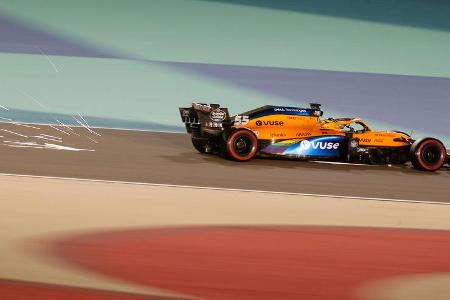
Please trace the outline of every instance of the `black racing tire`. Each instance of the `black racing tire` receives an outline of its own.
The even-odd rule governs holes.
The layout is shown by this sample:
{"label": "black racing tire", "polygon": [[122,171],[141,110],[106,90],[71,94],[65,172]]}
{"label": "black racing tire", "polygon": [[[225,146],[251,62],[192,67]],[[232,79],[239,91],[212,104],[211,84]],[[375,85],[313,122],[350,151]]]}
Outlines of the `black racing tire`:
{"label": "black racing tire", "polygon": [[206,153],[206,149],[208,142],[206,139],[193,137],[191,139],[194,147],[197,151],[203,154]]}
{"label": "black racing tire", "polygon": [[413,143],[411,147],[410,154],[410,158],[411,162],[416,169],[420,170],[433,172],[439,170],[444,164],[446,160],[446,149],[442,142],[436,139],[432,138],[424,138]]}
{"label": "black racing tire", "polygon": [[245,129],[238,129],[231,132],[226,138],[223,149],[225,156],[229,159],[241,162],[245,162],[251,160],[256,154],[258,150],[258,142],[257,138],[255,134],[249,130]]}

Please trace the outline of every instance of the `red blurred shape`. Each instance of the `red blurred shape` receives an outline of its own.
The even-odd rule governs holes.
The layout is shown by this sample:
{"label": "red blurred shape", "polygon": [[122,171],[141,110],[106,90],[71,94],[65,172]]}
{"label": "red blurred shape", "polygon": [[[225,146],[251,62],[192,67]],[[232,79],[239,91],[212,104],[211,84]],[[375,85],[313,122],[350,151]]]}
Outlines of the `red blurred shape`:
{"label": "red blurred shape", "polygon": [[355,299],[354,290],[363,284],[375,280],[396,276],[424,273],[450,272],[450,231],[444,231],[395,229],[282,226],[255,226],[251,227],[203,227],[168,229],[144,229],[86,234],[57,242],[55,247],[57,254],[78,265],[108,275],[146,285],[154,286],[208,299],[277,299],[313,299],[317,300],[342,299]]}

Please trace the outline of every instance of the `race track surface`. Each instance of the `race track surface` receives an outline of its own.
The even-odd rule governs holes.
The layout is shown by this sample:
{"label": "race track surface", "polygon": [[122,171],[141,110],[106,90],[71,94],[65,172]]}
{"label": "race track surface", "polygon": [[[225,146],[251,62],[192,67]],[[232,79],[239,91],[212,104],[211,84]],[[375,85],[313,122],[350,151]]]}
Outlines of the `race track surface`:
{"label": "race track surface", "polygon": [[[196,152],[191,145],[189,135],[183,134],[105,129],[95,129],[95,134],[82,127],[66,131],[70,134],[64,134],[48,126],[38,125],[33,128],[4,123],[1,127],[2,143],[0,147],[0,172],[4,173],[135,182],[227,188],[359,197],[443,202],[450,203],[450,173],[447,169],[434,173],[420,172],[408,167],[338,165],[288,160],[258,159],[245,163],[232,162],[213,155],[202,155]],[[45,140],[35,138],[41,145],[43,141],[85,150],[81,151],[72,151],[32,148],[23,144],[42,134],[60,138],[50,142]]]}

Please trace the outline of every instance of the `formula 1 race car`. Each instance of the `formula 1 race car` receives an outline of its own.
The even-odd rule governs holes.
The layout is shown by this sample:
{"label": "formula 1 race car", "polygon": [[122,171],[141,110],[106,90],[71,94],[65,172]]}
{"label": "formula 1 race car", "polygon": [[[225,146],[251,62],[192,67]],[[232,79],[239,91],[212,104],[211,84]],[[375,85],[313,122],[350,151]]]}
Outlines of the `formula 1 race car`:
{"label": "formula 1 race car", "polygon": [[416,169],[427,171],[435,171],[440,169],[445,163],[449,163],[450,158],[443,143],[437,139],[429,137],[418,140],[413,139],[406,133],[398,131],[372,131],[362,119],[353,118],[321,119],[323,112],[319,103],[311,103],[309,108],[303,108],[268,105],[231,117],[227,108],[222,108],[217,104],[209,104],[193,103],[191,107],[179,108],[180,113],[187,130],[191,135],[194,148],[202,153],[217,153],[236,161],[247,161],[256,156],[265,157],[281,157],[308,160],[324,160],[357,163],[374,164],[404,164],[410,161]]}

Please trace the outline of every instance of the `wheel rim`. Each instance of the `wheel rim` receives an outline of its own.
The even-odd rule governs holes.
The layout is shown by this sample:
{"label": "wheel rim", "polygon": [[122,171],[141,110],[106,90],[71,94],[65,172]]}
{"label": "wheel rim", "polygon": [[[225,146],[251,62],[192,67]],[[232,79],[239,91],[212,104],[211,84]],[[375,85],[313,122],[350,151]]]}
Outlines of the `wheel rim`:
{"label": "wheel rim", "polygon": [[440,146],[436,144],[432,143],[434,144],[428,144],[424,146],[420,154],[422,159],[423,163],[429,166],[432,166],[440,163],[442,159],[442,150]]}
{"label": "wheel rim", "polygon": [[244,157],[250,154],[253,150],[254,146],[252,142],[252,138],[251,137],[247,135],[241,134],[236,137],[233,143],[233,149],[236,154],[242,157]]}

